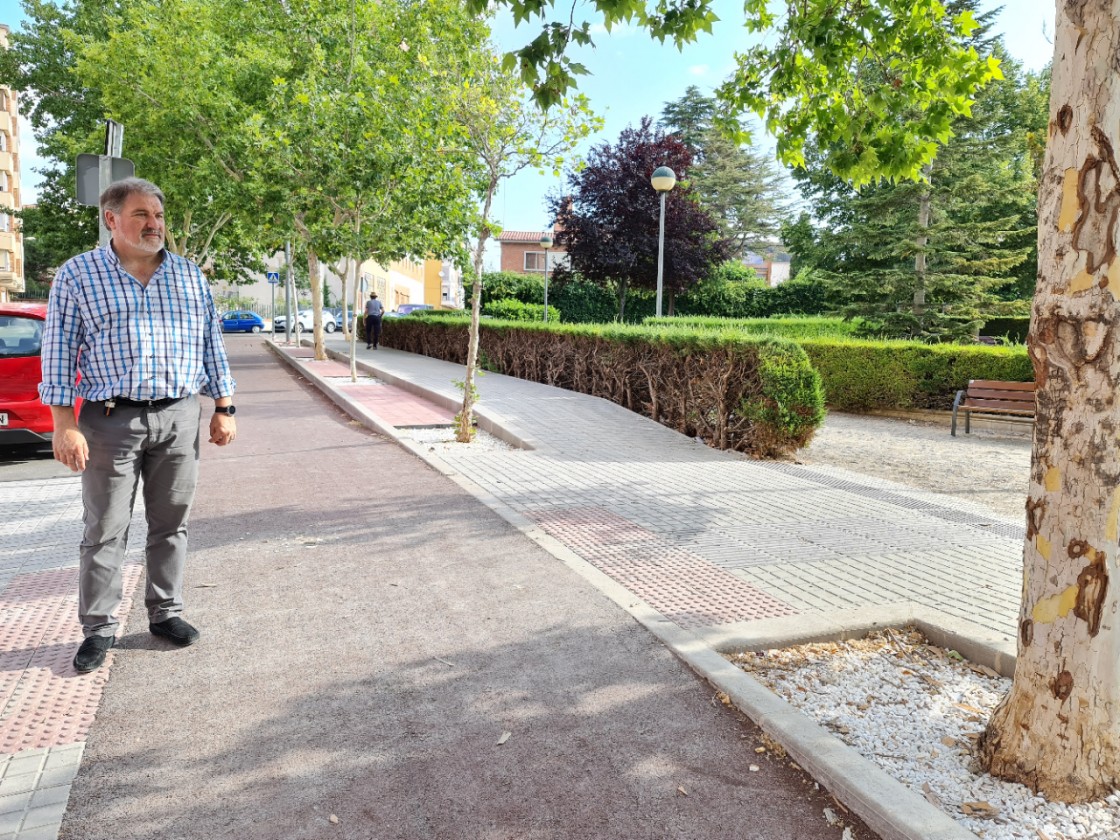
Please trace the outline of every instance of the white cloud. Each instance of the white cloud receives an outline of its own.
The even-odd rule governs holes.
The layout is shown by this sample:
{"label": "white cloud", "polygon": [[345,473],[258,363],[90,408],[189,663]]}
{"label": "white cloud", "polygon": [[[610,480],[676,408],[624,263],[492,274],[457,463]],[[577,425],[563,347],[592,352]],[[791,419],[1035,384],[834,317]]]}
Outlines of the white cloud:
{"label": "white cloud", "polygon": [[700,65],[694,65],[689,67],[688,70],[689,74],[696,76],[703,76],[708,74],[710,67],[704,63]]}

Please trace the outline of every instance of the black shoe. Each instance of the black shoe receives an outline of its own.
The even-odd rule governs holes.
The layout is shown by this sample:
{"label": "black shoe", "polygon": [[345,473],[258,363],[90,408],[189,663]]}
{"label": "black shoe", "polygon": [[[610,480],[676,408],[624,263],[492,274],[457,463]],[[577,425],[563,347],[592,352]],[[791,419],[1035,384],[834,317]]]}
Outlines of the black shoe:
{"label": "black shoe", "polygon": [[173,617],[158,623],[150,623],[149,629],[152,634],[165,638],[177,645],[184,647],[195,643],[200,637],[199,631],[179,617]]}
{"label": "black shoe", "polygon": [[73,661],[73,668],[80,673],[89,673],[99,668],[103,665],[108,651],[114,646],[116,639],[112,636],[88,636],[82,643]]}
{"label": "black shoe", "polygon": [[366,349],[371,349],[371,345],[369,344],[367,344]]}

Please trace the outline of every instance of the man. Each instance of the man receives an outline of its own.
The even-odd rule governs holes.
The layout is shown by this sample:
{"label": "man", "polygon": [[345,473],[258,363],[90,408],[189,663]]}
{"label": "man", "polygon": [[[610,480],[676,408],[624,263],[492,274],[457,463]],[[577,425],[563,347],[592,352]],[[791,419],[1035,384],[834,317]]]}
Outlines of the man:
{"label": "man", "polygon": [[371,292],[370,299],[366,302],[365,309],[364,325],[367,344],[367,349],[376,349],[378,345],[381,329],[384,310],[382,303],[378,300],[376,292]]}
{"label": "man", "polygon": [[[85,638],[74,659],[75,670],[84,673],[100,668],[114,643],[123,591],[121,571],[138,480],[142,477],[148,529],[146,548],[147,583],[145,595],[150,632],[182,647],[198,640],[199,632],[181,618],[183,577],[187,548],[187,524],[198,475],[200,428],[199,392],[214,399],[215,409],[209,424],[210,442],[224,447],[236,437],[234,389],[216,310],[206,279],[196,265],[164,249],[163,193],[152,183],[132,177],[109,186],[100,197],[100,209],[112,237],[110,245],[74,257],[60,268],[52,285],[43,339],[41,401],[52,408],[54,458],[82,475],[84,533],[80,548],[79,615]],[[84,399],[78,419],[72,407],[78,395]]]}

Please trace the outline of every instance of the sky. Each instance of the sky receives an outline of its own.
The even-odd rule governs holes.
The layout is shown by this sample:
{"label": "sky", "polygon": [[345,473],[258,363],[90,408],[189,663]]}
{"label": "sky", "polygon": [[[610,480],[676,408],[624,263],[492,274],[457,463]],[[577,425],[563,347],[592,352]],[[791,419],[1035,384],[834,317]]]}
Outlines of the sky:
{"label": "sky", "polygon": [[[574,51],[571,57],[587,66],[592,75],[579,78],[579,90],[589,97],[592,109],[605,120],[603,130],[585,142],[579,153],[603,142],[615,142],[622,130],[648,115],[657,120],[665,103],[679,99],[690,85],[695,85],[709,96],[733,68],[733,52],[746,46],[741,0],[715,0],[715,10],[720,19],[710,35],[701,35],[697,42],[679,51],[670,44],[662,45],[642,31],[620,26],[608,35],[600,27],[594,36],[596,47]],[[1002,34],[1010,54],[1030,70],[1041,70],[1052,57],[1055,0],[986,0],[980,4],[983,11],[1004,6],[994,27]],[[545,230],[551,224],[544,197],[562,188],[562,178],[527,170],[505,183],[495,201],[494,220],[508,230]],[[23,203],[35,202],[38,177],[32,169],[40,165],[27,119],[21,122],[20,137]],[[516,29],[507,16],[494,24],[494,40],[503,51],[520,47],[532,40],[538,29],[528,23]],[[21,29],[24,18],[18,0],[0,0],[0,23],[6,23],[14,30]],[[755,143],[768,147],[766,135],[758,135]],[[126,125],[125,157],[128,138]]]}

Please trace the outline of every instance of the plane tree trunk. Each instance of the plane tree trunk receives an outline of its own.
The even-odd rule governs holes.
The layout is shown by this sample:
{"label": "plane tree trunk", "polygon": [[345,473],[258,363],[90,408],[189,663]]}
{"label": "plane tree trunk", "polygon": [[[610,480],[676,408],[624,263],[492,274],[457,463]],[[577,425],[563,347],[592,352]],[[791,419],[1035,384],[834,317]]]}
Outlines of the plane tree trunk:
{"label": "plane tree trunk", "polygon": [[1071,802],[1099,799],[1120,786],[1120,599],[1117,592],[1120,509],[1120,265],[1117,250],[1120,173],[1116,152],[1120,145],[1120,0],[1064,0],[1058,3],[1048,149],[1039,194],[1039,275],[1028,342],[1037,384],[1037,411],[1027,513],[1022,605],[1018,629],[1018,657],[1012,688],[995,711],[978,745],[979,760],[993,775],[1025,784],[1050,799]]}

